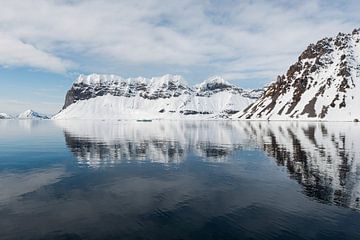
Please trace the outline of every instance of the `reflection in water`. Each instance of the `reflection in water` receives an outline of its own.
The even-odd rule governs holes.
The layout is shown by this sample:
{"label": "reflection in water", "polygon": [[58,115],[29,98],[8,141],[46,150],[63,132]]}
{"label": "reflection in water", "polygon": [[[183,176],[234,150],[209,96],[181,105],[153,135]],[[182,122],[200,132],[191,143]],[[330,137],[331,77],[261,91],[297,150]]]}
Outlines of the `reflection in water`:
{"label": "reflection in water", "polygon": [[217,162],[225,162],[228,156],[236,150],[253,148],[258,147],[276,159],[277,164],[286,167],[291,177],[301,184],[307,196],[313,197],[321,201],[343,206],[360,209],[360,156],[357,148],[360,144],[359,135],[360,131],[357,125],[351,124],[344,125],[339,123],[263,122],[225,122],[207,121],[199,122],[157,121],[149,123],[127,122],[76,122],[60,121],[56,123],[63,127],[66,141],[69,148],[77,158],[80,164],[93,167],[112,166],[117,163],[129,161],[148,161],[169,164],[180,163],[187,158],[187,154],[191,152],[206,161]]}
{"label": "reflection in water", "polygon": [[[42,170],[38,170],[38,169],[26,172],[14,173],[10,173],[6,172],[0,174],[0,205],[11,201],[18,197],[31,192],[40,188],[47,185],[53,184],[59,181],[64,175],[64,169],[59,167],[54,167]],[[11,188],[8,187],[11,186]]]}
{"label": "reflection in water", "polygon": [[317,198],[321,201],[334,203],[337,205],[360,209],[360,152],[358,148],[360,141],[360,130],[358,125],[354,124],[330,123],[303,123],[299,122],[285,123],[280,122],[266,123],[259,122],[248,125],[253,136],[267,154],[275,158],[278,164],[286,167],[291,177],[295,179],[303,186],[306,195]]}
{"label": "reflection in water", "polygon": [[147,123],[127,121],[121,122],[103,122],[99,121],[77,122],[60,121],[56,122],[63,127],[66,142],[69,148],[77,158],[80,164],[85,164],[92,167],[109,166],[114,166],[114,164],[126,161],[146,161],[157,162],[166,164],[171,163],[180,163],[186,158],[188,153],[192,152],[206,161],[221,162],[225,161],[227,156],[236,149],[238,149],[251,146],[246,134],[240,126],[226,122],[218,122],[210,121],[198,122],[158,121]]}
{"label": "reflection in water", "polygon": [[351,123],[290,123],[282,122],[166,121],[141,122],[123,121],[42,121],[36,122],[0,121],[0,239],[208,239],[360,239],[360,213],[359,202],[359,134],[358,125]]}

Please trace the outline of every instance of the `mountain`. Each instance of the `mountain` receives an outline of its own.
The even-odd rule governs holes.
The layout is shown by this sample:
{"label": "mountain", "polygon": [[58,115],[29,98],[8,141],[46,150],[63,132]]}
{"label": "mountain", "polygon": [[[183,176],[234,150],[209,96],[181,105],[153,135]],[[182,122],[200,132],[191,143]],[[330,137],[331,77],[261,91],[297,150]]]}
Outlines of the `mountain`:
{"label": "mountain", "polygon": [[38,113],[30,109],[23,112],[24,113],[19,114],[17,118],[20,119],[48,119],[50,118],[46,116],[46,115]]}
{"label": "mountain", "polygon": [[180,75],[166,75],[159,77],[155,77],[148,79],[142,77],[125,79],[119,76],[111,75],[90,74],[92,75],[80,75],[66,95],[65,103],[62,110],[52,119],[142,119],[146,118],[155,119],[171,119],[194,118],[200,119],[219,118],[223,118],[240,111],[257,99],[262,90],[256,90],[248,91],[237,87],[231,84],[220,77],[213,77],[200,84],[193,87],[188,86],[185,80]]}
{"label": "mountain", "polygon": [[0,113],[0,119],[11,119],[14,118],[10,115],[6,113]]}
{"label": "mountain", "polygon": [[348,34],[340,33],[335,37],[322,39],[315,44],[310,44],[304,52],[298,57],[298,61],[290,67],[285,75],[279,76],[275,82],[268,86],[264,94],[257,101],[247,108],[241,113],[235,115],[234,118],[247,119],[280,120],[354,121],[360,120],[360,109],[358,105],[360,98],[360,29],[355,29],[352,33]]}

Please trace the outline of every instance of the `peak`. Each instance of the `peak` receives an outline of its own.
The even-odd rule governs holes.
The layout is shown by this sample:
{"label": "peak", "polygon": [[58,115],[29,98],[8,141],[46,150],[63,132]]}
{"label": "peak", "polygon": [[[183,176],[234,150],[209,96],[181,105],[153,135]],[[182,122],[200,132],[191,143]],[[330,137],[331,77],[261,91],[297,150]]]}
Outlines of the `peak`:
{"label": "peak", "polygon": [[360,28],[356,28],[352,31],[352,35],[359,34],[360,32]]}
{"label": "peak", "polygon": [[222,77],[220,76],[213,76],[204,81],[204,83],[214,83],[227,85],[231,86],[233,84],[231,84]]}
{"label": "peak", "polygon": [[155,84],[157,83],[162,84],[166,84],[170,82],[176,83],[174,82],[176,82],[183,85],[187,85],[185,80],[182,76],[178,75],[167,74],[162,76],[149,78],[150,79],[139,76],[139,77],[132,78],[128,78],[126,79],[120,76],[112,74],[101,74],[91,73],[93,74],[86,75],[82,74],[75,80],[74,84],[94,85],[105,84],[109,84],[119,82],[138,82]]}
{"label": "peak", "polygon": [[333,52],[336,51],[340,50],[340,51],[347,48],[355,42],[355,44],[358,44],[360,40],[360,28],[359,28],[352,30],[352,33],[344,33],[340,32],[334,37],[326,37],[320,40],[315,43],[310,44],[302,53],[299,57],[299,61],[303,60],[312,59],[318,59],[315,61],[319,62],[319,58],[323,56],[327,56]]}
{"label": "peak", "polygon": [[221,89],[231,87],[233,87],[233,85],[226,81],[223,77],[219,76],[214,76],[212,77],[211,77],[199,84],[195,86],[198,90],[199,91],[205,91],[210,90]]}
{"label": "peak", "polygon": [[170,82],[175,84],[178,85],[187,85],[187,83],[185,79],[180,75],[175,75],[167,74],[159,77],[155,77],[151,78],[150,83],[152,85],[168,85]]}
{"label": "peak", "polygon": [[341,37],[355,35],[359,35],[360,33],[360,28],[354,28],[352,32],[350,33],[339,32],[336,37]]}
{"label": "peak", "polygon": [[26,110],[22,113],[33,113],[36,112],[31,109],[29,109],[27,110]]}
{"label": "peak", "polygon": [[80,74],[79,76],[76,80],[75,83],[78,84],[83,84],[87,85],[98,84],[105,82],[112,81],[119,81],[123,79],[122,77],[112,74],[99,74],[93,73],[88,75]]}
{"label": "peak", "polygon": [[18,117],[20,119],[47,119],[48,117],[46,115],[42,114],[39,113],[32,110],[33,109],[29,109],[19,114]]}
{"label": "peak", "polygon": [[360,59],[359,53],[360,47],[360,29],[356,29],[349,33],[339,33],[334,37],[330,37],[324,38],[313,44],[311,44],[300,55],[297,62],[290,66],[287,72],[266,88],[265,92],[256,103],[246,110],[242,117],[248,119],[290,120],[288,119],[306,120],[304,119],[339,121],[352,121],[358,117],[359,112],[356,107],[359,100],[355,97],[359,87],[358,70]]}

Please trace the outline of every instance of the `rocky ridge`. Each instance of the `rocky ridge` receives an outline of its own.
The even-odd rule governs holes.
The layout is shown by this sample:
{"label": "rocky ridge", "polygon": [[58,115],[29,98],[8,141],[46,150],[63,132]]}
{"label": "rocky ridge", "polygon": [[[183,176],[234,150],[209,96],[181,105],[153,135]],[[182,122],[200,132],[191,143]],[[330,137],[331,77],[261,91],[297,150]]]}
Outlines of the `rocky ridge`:
{"label": "rocky ridge", "polygon": [[260,98],[241,113],[234,116],[235,119],[286,120],[313,120],[336,121],[358,121],[360,118],[360,110],[357,105],[360,99],[360,29],[356,29],[350,34],[339,33],[336,37],[323,39],[314,44],[310,44],[305,51],[301,53],[297,62],[290,66],[286,74],[279,76],[276,81],[269,86]]}
{"label": "rocky ridge", "polygon": [[92,74],[90,75],[80,75],[74,83],[66,95],[65,103],[61,112],[56,115],[53,119],[61,119],[80,118],[85,119],[108,118],[122,119],[147,117],[150,118],[180,118],[183,116],[203,116],[200,118],[206,118],[227,117],[241,110],[257,99],[262,90],[245,90],[231,84],[220,77],[213,77],[194,87],[190,87],[182,77],[178,75],[166,75],[159,77],[155,77],[148,79],[140,77],[136,78],[124,78],[114,75]]}

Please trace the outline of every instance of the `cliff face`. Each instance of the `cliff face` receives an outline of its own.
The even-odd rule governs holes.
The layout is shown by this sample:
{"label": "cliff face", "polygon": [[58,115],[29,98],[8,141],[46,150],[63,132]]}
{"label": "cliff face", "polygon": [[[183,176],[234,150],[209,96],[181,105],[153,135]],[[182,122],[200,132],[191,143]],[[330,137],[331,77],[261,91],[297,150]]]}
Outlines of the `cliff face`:
{"label": "cliff face", "polygon": [[181,118],[184,116],[190,116],[200,118],[227,117],[240,111],[257,99],[263,90],[252,90],[248,91],[235,86],[227,82],[220,77],[213,77],[194,87],[190,87],[182,77],[177,75],[166,75],[149,79],[139,77],[126,79],[113,75],[103,75],[93,74],[86,76],[82,75],[76,80],[71,88],[67,93],[64,106],[62,111],[53,118],[58,119],[68,119],[72,118],[93,119],[103,118],[118,119],[129,119],[145,117],[150,118]]}
{"label": "cliff face", "polygon": [[268,87],[263,96],[235,118],[248,119],[281,120],[301,119],[308,120],[327,120],[352,121],[356,119],[360,119],[360,110],[357,105],[360,99],[360,38],[359,29],[355,29],[352,33],[348,34],[339,33],[335,38],[325,38],[319,41],[315,44],[310,44],[306,50],[299,56],[298,61],[289,68],[286,74],[278,76],[277,80]]}
{"label": "cliff face", "polygon": [[105,75],[93,74],[86,76],[81,74],[67,93],[65,100],[64,109],[73,103],[79,101],[106,95],[108,94],[113,96],[134,97],[138,95],[145,99],[153,99],[177,97],[183,94],[190,94],[193,90],[187,86],[185,81],[181,76],[173,75],[163,75],[165,76],[150,79],[142,78],[131,78],[125,79],[115,75]]}

